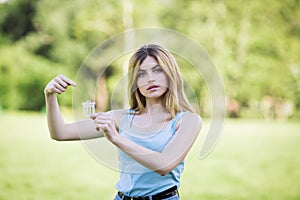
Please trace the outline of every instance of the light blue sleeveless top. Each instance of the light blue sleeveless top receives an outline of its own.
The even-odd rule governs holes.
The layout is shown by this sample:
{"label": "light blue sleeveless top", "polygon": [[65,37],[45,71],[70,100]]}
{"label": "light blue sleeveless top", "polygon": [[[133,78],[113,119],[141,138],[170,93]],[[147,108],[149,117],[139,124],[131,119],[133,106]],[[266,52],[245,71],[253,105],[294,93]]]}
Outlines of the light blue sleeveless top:
{"label": "light blue sleeveless top", "polygon": [[[119,162],[120,178],[116,185],[116,189],[124,194],[128,196],[144,196],[153,195],[175,186],[179,189],[180,183],[180,177],[184,167],[184,160],[175,168],[169,173],[164,176],[162,176],[155,172],[145,167],[137,162],[122,151],[118,149],[119,158]],[[119,127],[119,133],[125,137],[140,145],[157,152],[162,152],[165,147],[174,135],[176,131],[176,125],[178,121],[181,117],[183,113],[179,112],[164,128],[154,133],[147,134],[143,133],[140,133],[130,127],[134,116],[134,111],[130,110],[128,114],[124,118],[122,122]]]}

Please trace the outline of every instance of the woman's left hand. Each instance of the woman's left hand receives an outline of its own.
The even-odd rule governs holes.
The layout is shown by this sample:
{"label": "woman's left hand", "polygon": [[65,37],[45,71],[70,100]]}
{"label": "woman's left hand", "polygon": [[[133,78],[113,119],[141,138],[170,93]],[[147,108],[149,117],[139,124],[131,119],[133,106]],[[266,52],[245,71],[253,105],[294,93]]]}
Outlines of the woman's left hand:
{"label": "woman's left hand", "polygon": [[91,116],[91,119],[93,119],[96,126],[97,131],[103,131],[103,132],[105,136],[108,140],[113,141],[115,137],[117,137],[119,134],[117,130],[116,131],[115,121],[111,112],[99,112],[101,113],[97,113]]}

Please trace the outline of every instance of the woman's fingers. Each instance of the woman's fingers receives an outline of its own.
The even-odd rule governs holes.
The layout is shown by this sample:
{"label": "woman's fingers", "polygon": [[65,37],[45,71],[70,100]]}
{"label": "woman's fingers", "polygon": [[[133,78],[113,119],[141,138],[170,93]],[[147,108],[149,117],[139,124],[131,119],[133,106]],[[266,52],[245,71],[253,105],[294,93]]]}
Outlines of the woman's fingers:
{"label": "woman's fingers", "polygon": [[50,82],[46,89],[46,92],[50,94],[52,93],[56,93],[60,94],[64,92],[66,89],[67,88],[65,88],[55,81],[51,82]]}
{"label": "woman's fingers", "polygon": [[52,92],[53,93],[61,94],[63,91],[62,91],[56,88],[54,88],[51,90]]}
{"label": "woman's fingers", "polygon": [[109,120],[107,119],[112,120],[113,120],[113,118],[111,114],[109,113],[104,112],[100,112],[98,113],[97,113],[93,115],[91,115],[91,118],[104,120],[106,119]]}
{"label": "woman's fingers", "polygon": [[109,119],[95,119],[95,123],[98,125],[112,125],[113,124],[113,120]]}
{"label": "woman's fingers", "polygon": [[50,94],[55,93],[60,94],[66,91],[66,90],[68,86],[72,86],[76,87],[76,83],[69,78],[61,74],[57,76],[48,83],[45,89],[45,93],[48,94]]}
{"label": "woman's fingers", "polygon": [[91,116],[91,119],[93,119],[95,124],[96,128],[97,131],[101,131],[105,136],[108,140],[112,141],[115,136],[116,138],[118,132],[117,132],[114,119],[112,113],[106,112],[102,112],[100,113],[96,113],[96,114]]}
{"label": "woman's fingers", "polygon": [[68,85],[68,83],[64,81],[64,80],[59,77],[57,77],[54,79],[54,83],[58,85],[56,86],[60,86],[66,88]]}
{"label": "woman's fingers", "polygon": [[96,114],[91,116],[91,119],[93,119],[96,126],[104,130],[106,130],[110,128],[114,128],[114,121],[111,115],[107,113],[98,113]]}
{"label": "woman's fingers", "polygon": [[57,76],[57,79],[60,84],[65,87],[69,86],[70,85],[74,87],[76,87],[76,83],[72,80],[64,75],[61,74]]}
{"label": "woman's fingers", "polygon": [[95,120],[97,116],[97,114],[91,114],[90,117],[92,120]]}
{"label": "woman's fingers", "polygon": [[67,85],[60,83],[54,83],[54,89],[55,89],[60,92],[61,92],[61,93],[65,91],[67,87]]}

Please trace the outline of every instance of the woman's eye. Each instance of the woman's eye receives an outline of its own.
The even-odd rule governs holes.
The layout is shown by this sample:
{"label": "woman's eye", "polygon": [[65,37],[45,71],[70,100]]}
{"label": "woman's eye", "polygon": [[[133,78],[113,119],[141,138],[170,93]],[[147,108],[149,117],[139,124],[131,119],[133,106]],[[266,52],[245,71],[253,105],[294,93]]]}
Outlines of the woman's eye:
{"label": "woman's eye", "polygon": [[137,76],[140,77],[144,77],[145,75],[145,73],[143,72],[139,72]]}
{"label": "woman's eye", "polygon": [[158,73],[162,72],[162,70],[159,66],[157,69],[156,67],[153,71],[154,73]]}

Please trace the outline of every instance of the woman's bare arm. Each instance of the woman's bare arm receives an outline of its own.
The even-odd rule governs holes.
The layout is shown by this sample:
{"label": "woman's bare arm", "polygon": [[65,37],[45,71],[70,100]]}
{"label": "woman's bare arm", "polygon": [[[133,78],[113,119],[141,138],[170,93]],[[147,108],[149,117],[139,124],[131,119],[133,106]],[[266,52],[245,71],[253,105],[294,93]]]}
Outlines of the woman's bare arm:
{"label": "woman's bare arm", "polygon": [[182,119],[178,125],[177,131],[174,136],[166,146],[162,152],[153,151],[138,144],[121,135],[114,129],[113,120],[109,115],[103,114],[95,119],[97,125],[105,132],[105,136],[114,144],[121,150],[127,154],[141,164],[150,169],[157,172],[161,175],[166,175],[176,167],[185,157],[189,151],[197,137],[200,131],[202,126],[202,122],[201,117],[194,113],[184,113]]}
{"label": "woman's bare arm", "polygon": [[51,138],[55,140],[61,141],[70,140],[77,140],[90,139],[104,136],[101,133],[96,131],[94,122],[91,119],[87,120],[78,121],[70,123],[65,123],[61,113],[57,99],[57,94],[61,94],[66,91],[69,86],[76,86],[75,82],[63,75],[59,75],[48,83],[44,90],[46,105],[48,126]]}

